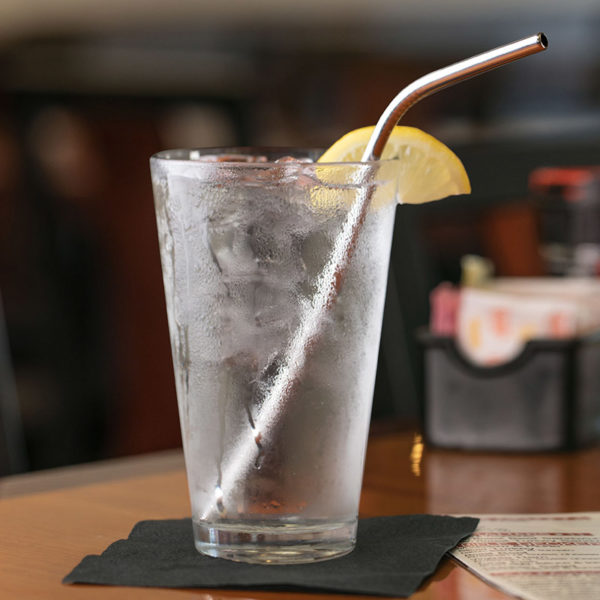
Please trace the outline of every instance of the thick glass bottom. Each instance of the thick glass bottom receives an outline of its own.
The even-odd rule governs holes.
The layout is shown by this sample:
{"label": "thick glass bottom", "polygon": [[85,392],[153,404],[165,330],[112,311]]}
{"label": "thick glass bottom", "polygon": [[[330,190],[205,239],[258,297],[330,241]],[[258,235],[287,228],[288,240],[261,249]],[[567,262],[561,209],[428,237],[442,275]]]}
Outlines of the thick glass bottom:
{"label": "thick glass bottom", "polygon": [[203,554],[235,561],[262,564],[296,564],[328,560],[345,555],[352,551],[355,545],[357,521],[333,522],[317,520],[293,523],[275,524],[271,521],[254,521],[250,523],[238,521],[211,523],[194,521],[194,536],[196,549]]}

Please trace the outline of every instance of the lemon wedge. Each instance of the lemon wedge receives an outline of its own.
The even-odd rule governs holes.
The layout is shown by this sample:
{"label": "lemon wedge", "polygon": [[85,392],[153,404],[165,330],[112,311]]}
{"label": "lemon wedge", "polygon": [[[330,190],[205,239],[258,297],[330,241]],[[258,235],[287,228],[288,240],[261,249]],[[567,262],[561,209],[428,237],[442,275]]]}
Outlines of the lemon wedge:
{"label": "lemon wedge", "polygon": [[[400,204],[419,204],[436,200],[453,195],[470,193],[471,188],[468,176],[461,161],[450,149],[437,139],[417,128],[405,126],[395,126],[385,146],[382,159],[401,159],[393,164],[394,171],[398,184],[397,191]],[[345,135],[333,144],[319,159],[318,163],[359,162],[375,127],[371,126],[354,130]]]}

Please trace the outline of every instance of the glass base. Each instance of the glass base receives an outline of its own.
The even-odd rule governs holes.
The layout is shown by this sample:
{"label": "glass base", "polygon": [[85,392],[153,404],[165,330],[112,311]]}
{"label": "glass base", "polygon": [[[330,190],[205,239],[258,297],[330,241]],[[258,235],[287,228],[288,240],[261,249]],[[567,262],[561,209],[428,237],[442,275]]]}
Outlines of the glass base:
{"label": "glass base", "polygon": [[352,551],[355,545],[357,521],[330,523],[332,522],[315,521],[279,524],[274,525],[272,521],[263,521],[248,523],[238,521],[213,523],[193,522],[195,545],[200,553],[215,557],[242,562],[262,564],[295,564],[322,561],[340,557]]}

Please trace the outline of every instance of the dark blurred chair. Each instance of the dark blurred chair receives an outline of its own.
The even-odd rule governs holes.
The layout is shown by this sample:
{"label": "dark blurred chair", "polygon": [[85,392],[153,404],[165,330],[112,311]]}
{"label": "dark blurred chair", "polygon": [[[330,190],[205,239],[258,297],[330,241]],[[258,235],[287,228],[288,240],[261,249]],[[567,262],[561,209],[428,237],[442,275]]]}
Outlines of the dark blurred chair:
{"label": "dark blurred chair", "polygon": [[2,303],[0,297],[0,477],[25,471],[27,467],[27,463],[25,450],[24,435],[17,398],[14,377],[11,364]]}

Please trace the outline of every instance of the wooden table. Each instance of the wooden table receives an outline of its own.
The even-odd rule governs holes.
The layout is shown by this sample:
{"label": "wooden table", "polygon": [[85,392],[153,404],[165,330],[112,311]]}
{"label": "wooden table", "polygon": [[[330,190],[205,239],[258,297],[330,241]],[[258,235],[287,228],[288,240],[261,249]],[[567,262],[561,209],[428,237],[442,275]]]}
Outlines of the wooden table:
{"label": "wooden table", "polygon": [[[310,598],[316,600],[342,596],[280,592],[152,589],[61,584],[61,579],[87,554],[98,554],[116,539],[127,537],[133,525],[141,519],[179,518],[190,515],[181,452],[175,451],[0,479],[0,598],[40,598],[93,599],[97,598],[218,600],[224,598],[260,599],[265,600]],[[360,516],[390,515],[422,512],[460,514],[490,513],[600,511],[600,447],[572,453],[513,455],[468,453],[425,448],[419,436],[410,432],[372,434],[368,449]],[[507,599],[505,595],[493,589],[447,559],[435,575],[412,598],[426,600]]]}

